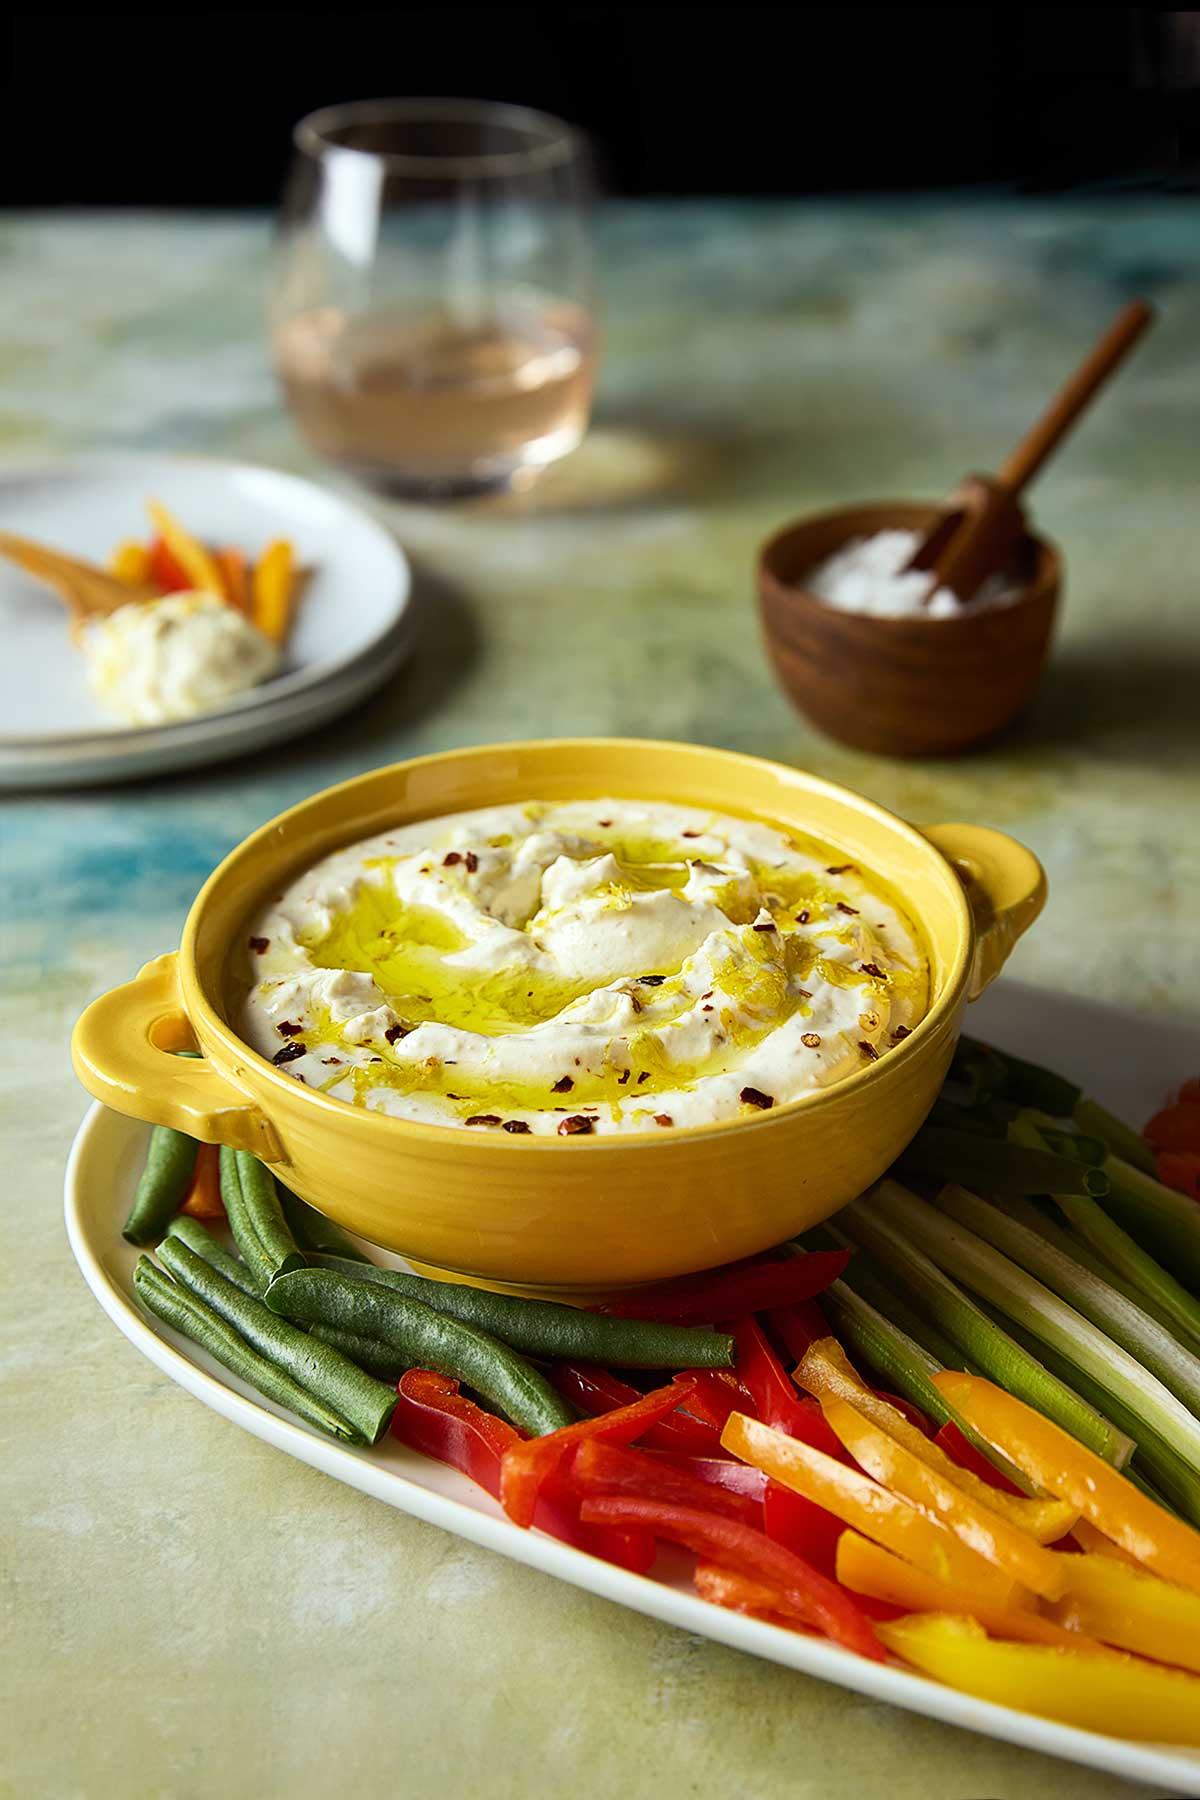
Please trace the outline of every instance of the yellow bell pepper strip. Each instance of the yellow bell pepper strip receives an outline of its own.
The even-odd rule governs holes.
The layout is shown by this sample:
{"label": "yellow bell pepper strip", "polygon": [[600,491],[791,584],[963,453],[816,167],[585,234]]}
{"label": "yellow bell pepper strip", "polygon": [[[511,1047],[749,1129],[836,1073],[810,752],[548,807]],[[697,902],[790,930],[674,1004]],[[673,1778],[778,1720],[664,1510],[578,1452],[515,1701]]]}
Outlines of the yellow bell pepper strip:
{"label": "yellow bell pepper strip", "polygon": [[1200,1681],[1188,1674],[1128,1656],[992,1640],[974,1619],[928,1614],[879,1623],[875,1632],[895,1654],[951,1687],[989,1701],[1101,1733],[1154,1742],[1200,1745]]}
{"label": "yellow bell pepper strip", "polygon": [[839,1584],[859,1594],[915,1612],[969,1614],[993,1637],[1100,1651],[1105,1647],[1082,1633],[1040,1613],[1023,1608],[997,1606],[982,1599],[978,1593],[967,1586],[946,1581],[908,1563],[854,1531],[846,1530],[840,1535],[836,1556],[836,1576]]}
{"label": "yellow bell pepper strip", "polygon": [[989,1563],[1046,1600],[1058,1600],[1065,1590],[1066,1578],[1060,1566],[1063,1559],[971,1497],[945,1475],[915,1455],[848,1403],[835,1400],[825,1405],[825,1417],[838,1438],[868,1475],[927,1515],[937,1518],[959,1539]]}
{"label": "yellow bell pepper strip", "polygon": [[246,555],[236,546],[224,546],[215,551],[215,560],[222,580],[224,597],[230,605],[249,617],[250,611],[250,595],[249,576]]}
{"label": "yellow bell pepper strip", "polygon": [[836,1399],[845,1401],[962,1492],[1041,1544],[1053,1543],[1069,1533],[1079,1514],[1068,1503],[1052,1499],[1032,1499],[1006,1493],[957,1463],[886,1401],[881,1399],[856,1372],[836,1339],[827,1338],[811,1346],[794,1373],[794,1380],[825,1404]]}
{"label": "yellow bell pepper strip", "polygon": [[931,1379],[986,1440],[1002,1452],[1038,1486],[1070,1501],[1089,1522],[1162,1578],[1200,1593],[1200,1534],[1144,1495],[1111,1466],[1056,1425],[987,1380],[958,1371],[941,1370]]}
{"label": "yellow bell pepper strip", "polygon": [[194,589],[224,597],[224,588],[216,562],[208,550],[184,528],[182,524],[158,501],[148,501],[147,511],[174,561],[181,567]]}
{"label": "yellow bell pepper strip", "polygon": [[291,545],[285,540],[276,540],[267,547],[254,568],[252,580],[252,614],[254,625],[275,643],[282,644],[287,636],[294,585],[294,561]]}
{"label": "yellow bell pepper strip", "polygon": [[1049,1611],[1049,1616],[1061,1625],[1086,1632],[1106,1643],[1200,1673],[1200,1597],[1142,1570],[1103,1555],[1080,1554],[1061,1558],[1066,1567],[1066,1593]]}
{"label": "yellow bell pepper strip", "polygon": [[117,579],[132,585],[146,585],[150,580],[150,554],[147,546],[135,540],[126,540],[119,543],[110,556],[110,570]]}
{"label": "yellow bell pepper strip", "polygon": [[930,1518],[862,1473],[787,1435],[741,1413],[732,1412],[721,1435],[723,1447],[904,1558],[931,1573],[968,1588],[996,1606],[1011,1607],[1033,1602],[1028,1590],[989,1563],[938,1521]]}

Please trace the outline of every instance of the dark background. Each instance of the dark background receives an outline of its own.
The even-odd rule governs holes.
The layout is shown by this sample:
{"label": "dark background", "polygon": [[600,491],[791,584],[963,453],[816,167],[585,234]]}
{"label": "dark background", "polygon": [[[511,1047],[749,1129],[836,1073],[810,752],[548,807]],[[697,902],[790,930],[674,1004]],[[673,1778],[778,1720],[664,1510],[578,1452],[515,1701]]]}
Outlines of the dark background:
{"label": "dark background", "polygon": [[523,102],[559,113],[589,128],[600,145],[604,185],[623,194],[788,194],[998,184],[1032,190],[1200,186],[1200,13],[1108,8],[498,7],[403,8],[388,12],[168,13],[133,15],[17,14],[0,26],[0,205],[235,205],[273,202],[280,188],[292,122],[319,104],[385,94],[464,95]]}

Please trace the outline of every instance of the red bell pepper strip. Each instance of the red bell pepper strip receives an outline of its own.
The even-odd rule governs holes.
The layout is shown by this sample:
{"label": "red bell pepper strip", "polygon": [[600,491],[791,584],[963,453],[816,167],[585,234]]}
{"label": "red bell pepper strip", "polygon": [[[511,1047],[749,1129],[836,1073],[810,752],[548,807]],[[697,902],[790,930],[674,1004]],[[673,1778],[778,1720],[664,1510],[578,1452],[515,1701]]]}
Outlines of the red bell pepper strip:
{"label": "red bell pepper strip", "polygon": [[1179,1101],[1161,1110],[1146,1125],[1142,1135],[1154,1150],[1171,1152],[1200,1151],[1200,1102]]}
{"label": "red bell pepper strip", "polygon": [[947,1422],[937,1433],[933,1441],[959,1466],[971,1472],[987,1484],[1013,1496],[1022,1497],[1022,1490],[990,1462],[987,1457],[970,1442],[953,1422]]}
{"label": "red bell pepper strip", "polygon": [[786,1307],[771,1310],[768,1314],[768,1323],[797,1363],[801,1361],[811,1344],[829,1336],[830,1327],[818,1300],[812,1299]]}
{"label": "red bell pepper strip", "polygon": [[701,1510],[624,1495],[606,1495],[583,1500],[580,1517],[589,1524],[648,1529],[750,1579],[781,1591],[795,1607],[802,1608],[806,1620],[846,1647],[875,1660],[884,1660],[884,1651],[865,1615],[847,1593],[801,1558],[746,1524]]}
{"label": "red bell pepper strip", "polygon": [[1200,1077],[1187,1079],[1178,1090],[1177,1099],[1178,1103],[1193,1104],[1200,1104]]}
{"label": "red bell pepper strip", "polygon": [[763,1471],[731,1459],[699,1457],[646,1447],[646,1439],[638,1445],[654,1461],[680,1469],[699,1480],[744,1496],[761,1506],[769,1480]]}
{"label": "red bell pepper strip", "polygon": [[[556,1365],[549,1371],[549,1378],[557,1390],[588,1414],[601,1415],[635,1403],[642,1398],[641,1391],[605,1369],[594,1365],[565,1363]],[[722,1456],[717,1429],[681,1411],[673,1413],[648,1429],[639,1440],[644,1446],[700,1456]]]}
{"label": "red bell pepper strip", "polygon": [[681,1467],[660,1462],[641,1451],[608,1444],[593,1438],[578,1446],[569,1465],[569,1481],[581,1496],[600,1494],[629,1494],[658,1501],[706,1510],[753,1525],[761,1523],[761,1504],[743,1495],[704,1481]]}
{"label": "red bell pepper strip", "polygon": [[771,1310],[809,1300],[839,1278],[850,1260],[849,1250],[807,1254],[782,1260],[768,1259],[614,1297],[601,1305],[599,1310],[615,1316],[681,1323],[708,1323],[746,1313]]}
{"label": "red bell pepper strip", "polygon": [[925,1436],[931,1439],[935,1436],[935,1429],[932,1423],[920,1409],[906,1398],[889,1391],[877,1388],[873,1392],[902,1415],[905,1419]]}
{"label": "red bell pepper strip", "polygon": [[834,1577],[838,1539],[845,1529],[844,1522],[814,1502],[777,1482],[769,1480],[764,1497],[763,1510],[763,1529],[768,1537],[801,1557],[830,1579]]}
{"label": "red bell pepper strip", "polygon": [[819,1404],[810,1398],[802,1399],[755,1319],[749,1315],[736,1321],[732,1328],[736,1347],[735,1375],[752,1396],[754,1417],[845,1461],[844,1448],[825,1421]]}
{"label": "red bell pepper strip", "polygon": [[507,1448],[502,1459],[500,1498],[504,1509],[517,1525],[532,1524],[538,1495],[547,1479],[560,1470],[567,1455],[588,1437],[599,1437],[611,1443],[629,1443],[640,1437],[647,1428],[667,1416],[688,1398],[691,1389],[685,1378],[641,1396],[638,1401],[597,1418],[583,1420],[535,1439],[521,1440]]}
{"label": "red bell pepper strip", "polygon": [[753,1412],[754,1398],[738,1379],[734,1371],[722,1370],[687,1371],[686,1377],[693,1385],[687,1401],[688,1414],[699,1418],[719,1434],[731,1412],[736,1410]]}
{"label": "red bell pepper strip", "polygon": [[[417,1369],[406,1371],[398,1386],[398,1401],[390,1430],[402,1443],[459,1470],[498,1500],[500,1496],[502,1458],[507,1449],[524,1441],[508,1422],[487,1412],[460,1393],[457,1382],[441,1374]],[[649,1533],[620,1531],[583,1526],[578,1519],[578,1500],[568,1489],[550,1484],[537,1500],[533,1523],[556,1538],[642,1574],[649,1568],[654,1556],[653,1541]]]}
{"label": "red bell pepper strip", "polygon": [[165,593],[191,590],[195,585],[181,564],[175,557],[161,536],[156,536],[151,543],[149,555],[149,573],[151,582]]}
{"label": "red bell pepper strip", "polygon": [[1200,1202],[1200,1151],[1160,1151],[1156,1158],[1156,1169],[1159,1180],[1164,1184]]}
{"label": "red bell pepper strip", "polygon": [[750,1579],[715,1562],[699,1560],[692,1575],[698,1595],[710,1602],[730,1609],[784,1623],[808,1623],[807,1613],[795,1604],[784,1591]]}

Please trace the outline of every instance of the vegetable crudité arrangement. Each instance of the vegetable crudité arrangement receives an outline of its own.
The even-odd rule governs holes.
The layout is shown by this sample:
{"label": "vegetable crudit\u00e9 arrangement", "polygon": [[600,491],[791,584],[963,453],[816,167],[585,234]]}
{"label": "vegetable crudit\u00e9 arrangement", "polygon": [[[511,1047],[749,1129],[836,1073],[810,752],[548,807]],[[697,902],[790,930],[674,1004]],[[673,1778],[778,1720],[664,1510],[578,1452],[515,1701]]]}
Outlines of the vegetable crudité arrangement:
{"label": "vegetable crudit\u00e9 arrangement", "polygon": [[[664,1541],[695,1553],[694,1586],[709,1602],[827,1637],[869,1659],[895,1658],[969,1694],[1117,1736],[1200,1745],[1200,1218],[1189,1157],[1200,1156],[1200,1084],[1190,1081],[1142,1137],[1050,1071],[965,1039],[934,1111],[887,1179],[825,1226],[770,1255],[580,1308],[513,1297],[376,1266],[338,1227],[283,1188],[251,1154],[215,1149],[157,1127],[124,1236],[157,1252],[139,1259],[133,1281],[144,1306],[270,1399],[347,1444],[376,1444],[384,1433],[461,1471],[498,1500],[510,1518],[644,1575]],[[227,1224],[233,1250],[209,1228]]]}
{"label": "vegetable crudit\u00e9 arrangement", "polygon": [[155,588],[161,596],[180,591],[214,594],[242,614],[275,644],[283,644],[287,637],[299,583],[293,546],[285,539],[273,540],[253,562],[238,546],[208,546],[161,503],[151,500],[146,507],[155,531],[148,541],[124,540],[114,550],[109,562],[112,574],[136,589]]}

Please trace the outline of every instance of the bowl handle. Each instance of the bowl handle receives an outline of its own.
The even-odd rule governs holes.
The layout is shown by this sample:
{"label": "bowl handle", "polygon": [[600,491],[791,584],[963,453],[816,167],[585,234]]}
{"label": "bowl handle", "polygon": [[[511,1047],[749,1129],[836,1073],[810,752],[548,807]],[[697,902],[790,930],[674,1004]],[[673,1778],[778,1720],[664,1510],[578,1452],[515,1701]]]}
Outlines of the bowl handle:
{"label": "bowl handle", "polygon": [[974,1001],[1001,970],[1019,937],[1029,928],[1043,908],[1047,893],[1046,875],[1038,859],[1018,841],[992,829],[968,824],[950,824],[918,828],[952,865],[963,881],[975,923],[976,945],[967,998]]}
{"label": "bowl handle", "polygon": [[150,961],[133,980],[102,995],[83,1012],[74,1029],[71,1046],[74,1070],[87,1091],[112,1109],[152,1123],[172,1126],[202,1141],[248,1150],[270,1162],[284,1159],[275,1128],[252,1100],[203,1058],[181,1060],[174,1052],[189,1047],[193,1038],[179,990],[177,953],[170,953]]}

